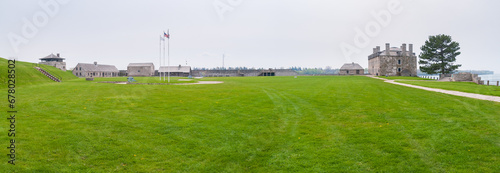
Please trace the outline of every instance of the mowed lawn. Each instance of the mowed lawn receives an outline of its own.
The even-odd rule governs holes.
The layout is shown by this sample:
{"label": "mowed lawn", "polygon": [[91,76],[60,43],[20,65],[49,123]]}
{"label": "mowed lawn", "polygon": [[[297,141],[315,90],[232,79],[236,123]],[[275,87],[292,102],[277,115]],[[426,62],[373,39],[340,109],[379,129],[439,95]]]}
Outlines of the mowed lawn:
{"label": "mowed lawn", "polygon": [[398,80],[397,82],[415,85],[433,88],[437,88],[441,89],[459,91],[471,93],[481,94],[485,95],[500,96],[500,87],[492,85],[488,86],[484,85],[479,85],[475,83],[471,82],[453,82],[431,81],[410,81]]}
{"label": "mowed lawn", "polygon": [[[210,85],[125,85],[84,81],[80,79],[57,83],[53,82],[19,87],[17,95],[18,111],[16,129],[17,164],[13,166],[7,164],[7,134],[0,135],[2,159],[0,170],[28,172],[109,172],[119,171],[146,172],[372,172],[500,172],[500,103],[471,99],[404,87],[386,83],[381,80],[360,76],[301,76],[295,77],[282,77],[205,78],[201,80],[217,80],[225,83]],[[8,122],[2,121],[0,131],[7,132]],[[0,110],[5,113],[4,105]]]}

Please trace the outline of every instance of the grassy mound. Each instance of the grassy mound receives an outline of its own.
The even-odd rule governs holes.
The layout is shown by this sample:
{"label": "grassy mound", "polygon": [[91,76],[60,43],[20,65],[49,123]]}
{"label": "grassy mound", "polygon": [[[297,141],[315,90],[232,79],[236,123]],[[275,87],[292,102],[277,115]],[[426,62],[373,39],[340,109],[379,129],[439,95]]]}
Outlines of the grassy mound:
{"label": "grassy mound", "polygon": [[39,64],[39,66],[51,74],[61,79],[62,82],[78,78],[74,74],[73,76],[72,71],[68,70],[67,71],[63,71],[59,69],[52,66],[45,65],[41,64]]}
{"label": "grassy mound", "polygon": [[[24,62],[20,61],[16,61],[16,87],[20,87],[30,85],[54,82],[34,68],[34,63]],[[62,71],[56,68],[51,66],[41,65],[41,66],[52,74],[62,77],[62,81],[66,81],[78,78],[69,72]],[[0,57],[0,72],[7,72],[8,68],[8,60]],[[7,77],[6,73],[1,73],[0,78],[1,85],[0,88],[7,88]]]}

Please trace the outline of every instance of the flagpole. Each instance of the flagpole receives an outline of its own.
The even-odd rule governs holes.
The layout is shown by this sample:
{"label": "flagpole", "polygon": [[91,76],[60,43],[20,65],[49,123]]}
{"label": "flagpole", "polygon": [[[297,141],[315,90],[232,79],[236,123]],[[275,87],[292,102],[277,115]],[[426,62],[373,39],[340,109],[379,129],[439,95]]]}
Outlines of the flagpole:
{"label": "flagpole", "polygon": [[[169,29],[167,32],[168,37],[167,38],[167,52],[168,64],[167,66],[169,66],[169,36],[170,38]],[[169,84],[170,80],[170,72],[168,67],[167,67],[168,79],[167,83],[168,82]]]}
{"label": "flagpole", "polygon": [[[163,60],[164,58],[163,62],[165,66],[165,44],[163,44]],[[165,73],[163,76],[163,81],[165,81]],[[167,69],[168,71],[168,66]],[[164,39],[164,41],[165,41],[165,40]]]}
{"label": "flagpole", "polygon": [[159,43],[159,71],[158,69],[159,74],[160,82],[161,80],[161,74],[160,70],[161,66],[161,45],[162,37],[160,34]]}

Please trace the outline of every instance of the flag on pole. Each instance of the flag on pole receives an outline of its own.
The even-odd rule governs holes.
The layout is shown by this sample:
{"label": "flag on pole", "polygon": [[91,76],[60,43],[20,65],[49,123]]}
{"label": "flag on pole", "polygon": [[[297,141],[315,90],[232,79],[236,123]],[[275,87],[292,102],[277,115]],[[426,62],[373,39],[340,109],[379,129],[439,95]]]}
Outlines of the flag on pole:
{"label": "flag on pole", "polygon": [[164,31],[164,36],[169,39],[170,37],[169,31],[168,29],[166,34]]}

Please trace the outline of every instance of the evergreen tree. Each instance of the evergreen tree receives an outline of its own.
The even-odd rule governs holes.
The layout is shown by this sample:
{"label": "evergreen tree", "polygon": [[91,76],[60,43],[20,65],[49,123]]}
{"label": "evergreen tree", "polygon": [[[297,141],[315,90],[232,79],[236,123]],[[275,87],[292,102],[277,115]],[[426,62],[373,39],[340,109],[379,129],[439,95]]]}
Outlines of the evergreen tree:
{"label": "evergreen tree", "polygon": [[460,50],[459,43],[452,41],[451,36],[442,34],[435,36],[430,36],[429,38],[421,48],[422,52],[420,54],[420,59],[419,63],[420,65],[420,70],[428,74],[435,74],[439,73],[443,74],[447,74],[451,73],[462,65],[458,64],[452,64],[456,61],[456,57],[461,54]]}

